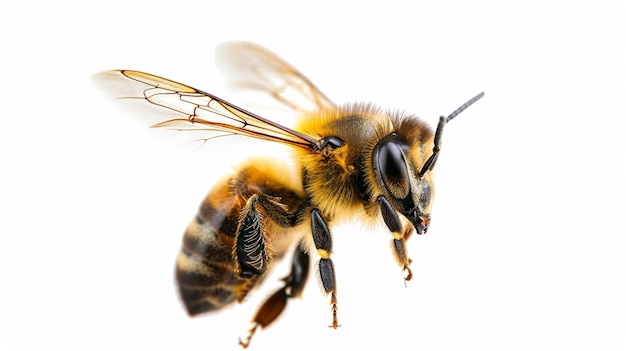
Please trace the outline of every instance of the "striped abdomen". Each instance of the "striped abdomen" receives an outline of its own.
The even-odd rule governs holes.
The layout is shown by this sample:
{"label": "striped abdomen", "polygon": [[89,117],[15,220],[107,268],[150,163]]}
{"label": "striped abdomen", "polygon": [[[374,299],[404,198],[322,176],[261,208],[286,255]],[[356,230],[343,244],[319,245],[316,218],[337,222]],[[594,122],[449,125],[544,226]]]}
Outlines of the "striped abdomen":
{"label": "striped abdomen", "polygon": [[[250,282],[235,277],[232,253],[238,219],[238,214],[245,201],[240,201],[232,196],[220,196],[213,190],[206,198],[200,208],[198,213],[188,226],[183,238],[183,243],[176,262],[176,276],[181,297],[189,314],[193,315],[216,310],[243,298]],[[225,190],[217,188],[217,193]]]}
{"label": "striped abdomen", "polygon": [[[188,226],[183,238],[183,243],[176,262],[176,274],[180,295],[189,315],[193,315],[218,310],[236,301],[241,302],[249,291],[261,282],[266,274],[262,273],[250,277],[242,278],[238,271],[235,244],[240,215],[246,205],[246,201],[254,194],[263,194],[281,199],[285,207],[289,209],[295,219],[304,199],[288,185],[285,179],[286,171],[281,171],[282,166],[272,162],[251,162],[230,177],[224,179],[214,187],[204,200],[196,216]],[[290,235],[293,223],[279,225],[265,214],[263,223],[264,237],[268,244],[268,255],[277,258],[283,255],[290,244],[296,239],[296,235]]]}

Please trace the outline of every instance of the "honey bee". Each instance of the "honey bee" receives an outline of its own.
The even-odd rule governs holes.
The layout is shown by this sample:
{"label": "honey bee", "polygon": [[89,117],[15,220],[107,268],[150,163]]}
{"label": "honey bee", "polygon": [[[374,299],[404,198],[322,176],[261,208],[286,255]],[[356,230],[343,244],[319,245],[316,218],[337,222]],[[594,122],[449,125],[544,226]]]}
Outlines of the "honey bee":
{"label": "honey bee", "polygon": [[238,341],[246,349],[257,329],[267,327],[283,312],[290,298],[300,297],[308,277],[312,257],[316,258],[316,273],[325,293],[329,297],[333,328],[338,328],[336,279],[332,256],[333,248],[332,233],[333,223],[360,217],[370,225],[383,222],[390,232],[393,255],[405,275],[405,283],[412,278],[406,243],[412,233],[425,234],[429,227],[434,194],[433,169],[440,152],[442,132],[447,122],[485,95],[481,92],[446,117],[441,117],[434,132],[425,122],[413,115],[387,111],[369,104],[360,103],[336,105],[299,71],[271,52],[255,44],[243,42],[230,42],[219,45],[217,53],[235,82],[247,88],[266,93],[295,112],[298,121],[292,129],[239,107],[207,92],[151,74],[129,70],[106,71],[94,75],[95,80],[121,99],[130,99],[144,103],[145,107],[156,107],[148,116],[155,121],[152,128],[164,128],[192,134],[204,142],[220,136],[238,135],[285,144],[291,147],[293,165],[273,159],[252,158],[213,186],[186,230],[176,262],[176,278],[181,299],[190,316],[219,310],[236,302],[242,302],[250,291],[261,283],[278,260],[295,247],[291,261],[291,272],[283,279],[284,285],[265,300],[252,318],[252,326],[245,338]]}

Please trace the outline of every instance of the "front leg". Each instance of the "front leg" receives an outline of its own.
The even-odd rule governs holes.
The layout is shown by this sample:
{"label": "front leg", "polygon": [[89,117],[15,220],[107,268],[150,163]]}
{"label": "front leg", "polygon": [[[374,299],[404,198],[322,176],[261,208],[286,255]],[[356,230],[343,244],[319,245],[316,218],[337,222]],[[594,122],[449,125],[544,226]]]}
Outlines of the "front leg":
{"label": "front leg", "polygon": [[412,261],[408,256],[406,245],[407,240],[413,232],[413,227],[407,220],[407,224],[404,228],[402,236],[396,237],[395,233],[391,243],[393,250],[394,256],[397,262],[402,268],[403,272],[407,271],[404,279],[405,283],[411,280],[413,275],[412,271],[409,267]]}
{"label": "front leg", "polygon": [[384,196],[379,196],[378,199],[383,219],[392,234],[393,238],[391,243],[394,255],[397,262],[407,274],[404,279],[406,286],[406,282],[412,279],[412,272],[410,268],[411,259],[408,257],[408,253],[406,247],[406,242],[413,232],[413,227],[410,222],[403,217],[399,217],[397,213]]}
{"label": "front leg", "polygon": [[332,315],[332,326],[335,330],[339,325],[337,319],[337,308],[336,285],[335,273],[332,261],[330,257],[332,250],[332,238],[327,225],[321,215],[320,211],[317,208],[310,211],[311,219],[311,226],[313,239],[317,252],[320,257],[319,264],[319,273],[322,284],[326,293],[330,295],[330,300]]}

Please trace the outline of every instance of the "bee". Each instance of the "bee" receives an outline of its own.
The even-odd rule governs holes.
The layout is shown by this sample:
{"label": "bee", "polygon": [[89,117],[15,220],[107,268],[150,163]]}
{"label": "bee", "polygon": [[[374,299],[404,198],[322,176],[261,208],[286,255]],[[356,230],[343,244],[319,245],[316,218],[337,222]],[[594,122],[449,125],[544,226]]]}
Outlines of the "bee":
{"label": "bee", "polygon": [[236,135],[285,144],[292,149],[292,164],[273,159],[253,158],[243,163],[212,187],[185,231],[176,263],[176,278],[181,299],[190,316],[217,311],[245,299],[249,292],[261,283],[278,260],[293,250],[290,273],[283,279],[283,285],[263,302],[252,319],[252,327],[239,344],[246,349],[257,329],[267,327],[283,312],[289,299],[300,297],[308,278],[311,262],[315,258],[315,271],[330,302],[333,329],[338,327],[337,308],[338,304],[332,241],[333,225],[339,221],[361,218],[372,226],[382,221],[391,234],[392,253],[404,275],[405,283],[413,278],[406,243],[413,233],[425,234],[429,227],[434,194],[433,169],[440,153],[442,133],[445,125],[485,94],[481,92],[446,117],[441,117],[434,132],[425,122],[415,116],[386,110],[364,103],[338,105],[325,96],[311,81],[285,61],[263,47],[248,42],[228,42],[218,46],[217,54],[233,81],[241,86],[264,93],[293,110],[297,117],[295,127],[289,128],[204,91],[151,74],[130,70],[105,71],[94,75],[95,80],[121,99],[131,99],[154,109],[141,115],[152,120],[152,127],[170,129],[196,136],[203,142],[222,136]]}

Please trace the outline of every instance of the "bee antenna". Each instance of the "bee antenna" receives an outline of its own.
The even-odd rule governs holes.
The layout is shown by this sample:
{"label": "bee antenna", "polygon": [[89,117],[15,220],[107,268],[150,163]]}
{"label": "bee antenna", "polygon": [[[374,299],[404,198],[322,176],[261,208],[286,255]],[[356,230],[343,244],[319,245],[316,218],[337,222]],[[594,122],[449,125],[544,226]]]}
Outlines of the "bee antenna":
{"label": "bee antenna", "polygon": [[446,119],[446,122],[449,122],[459,114],[476,102],[484,96],[486,94],[483,92],[481,92],[466,102],[449,115]]}
{"label": "bee antenna", "polygon": [[446,124],[485,95],[485,93],[481,92],[466,102],[446,117],[441,116],[435,133],[434,139],[434,143],[432,155],[427,159],[419,173],[419,177],[421,177],[427,172],[433,169],[439,154],[440,150],[441,142],[441,138],[445,124]]}

